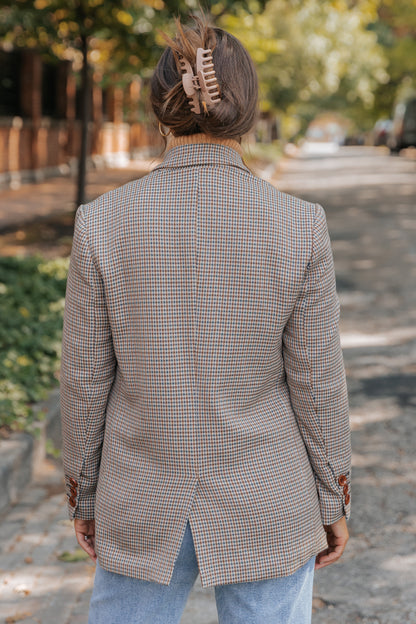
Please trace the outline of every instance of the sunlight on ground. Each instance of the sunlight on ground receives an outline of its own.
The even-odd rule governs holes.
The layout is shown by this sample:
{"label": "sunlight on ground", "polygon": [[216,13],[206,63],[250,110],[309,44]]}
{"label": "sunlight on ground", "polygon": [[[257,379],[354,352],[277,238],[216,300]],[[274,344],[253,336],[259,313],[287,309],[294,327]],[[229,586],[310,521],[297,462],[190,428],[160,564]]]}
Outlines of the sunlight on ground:
{"label": "sunlight on ground", "polygon": [[397,555],[383,562],[382,567],[387,570],[396,572],[407,573],[405,572],[413,573],[416,567],[416,552],[408,555]]}
{"label": "sunlight on ground", "polygon": [[360,429],[366,426],[370,423],[392,420],[401,416],[401,411],[395,399],[387,398],[382,399],[368,400],[362,406],[351,409],[350,417],[351,429],[354,430]]}
{"label": "sunlight on ground", "polygon": [[408,341],[416,338],[416,327],[406,327],[383,331],[382,333],[368,334],[357,332],[341,332],[341,344],[342,348],[370,347],[377,346],[391,346],[404,343]]}

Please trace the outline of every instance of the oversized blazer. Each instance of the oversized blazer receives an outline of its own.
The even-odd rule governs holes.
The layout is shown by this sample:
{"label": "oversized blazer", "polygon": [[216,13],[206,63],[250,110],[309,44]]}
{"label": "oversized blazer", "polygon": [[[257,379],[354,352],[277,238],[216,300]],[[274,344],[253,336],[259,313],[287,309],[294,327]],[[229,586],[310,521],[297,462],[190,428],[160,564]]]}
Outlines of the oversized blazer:
{"label": "oversized blazer", "polygon": [[162,163],[149,174],[78,208],[67,288],[61,373],[63,450],[70,518],[96,519],[96,550],[101,567],[110,571],[168,585],[188,520],[192,531],[203,587],[289,575],[327,546],[324,526],[350,514],[350,434],[345,379],[338,329],[339,305],[336,293],[333,259],[323,208],[282,193],[250,172],[243,162],[238,143],[199,135],[174,139]]}

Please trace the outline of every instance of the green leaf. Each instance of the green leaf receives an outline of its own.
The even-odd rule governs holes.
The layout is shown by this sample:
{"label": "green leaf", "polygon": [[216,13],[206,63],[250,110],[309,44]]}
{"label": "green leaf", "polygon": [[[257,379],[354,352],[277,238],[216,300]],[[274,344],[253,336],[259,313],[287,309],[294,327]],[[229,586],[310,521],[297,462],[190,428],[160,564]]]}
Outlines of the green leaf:
{"label": "green leaf", "polygon": [[62,552],[57,558],[61,561],[69,563],[75,563],[89,559],[89,555],[85,551],[80,548],[78,548],[71,552],[67,551]]}

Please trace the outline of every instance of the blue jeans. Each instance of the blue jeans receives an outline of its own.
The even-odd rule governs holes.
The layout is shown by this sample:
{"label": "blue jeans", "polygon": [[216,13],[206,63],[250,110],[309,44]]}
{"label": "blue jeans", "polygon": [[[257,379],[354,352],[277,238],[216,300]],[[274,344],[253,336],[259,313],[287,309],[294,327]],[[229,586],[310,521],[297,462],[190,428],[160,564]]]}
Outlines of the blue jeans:
{"label": "blue jeans", "polygon": [[[133,578],[106,571],[97,564],[96,574],[90,607],[88,624],[160,624],[178,624],[180,620],[189,594],[198,575],[198,567],[191,530],[188,522],[170,584],[165,585]],[[315,556],[309,562],[290,576],[273,579],[215,586],[215,595],[219,624],[310,624],[312,611],[312,592]]]}

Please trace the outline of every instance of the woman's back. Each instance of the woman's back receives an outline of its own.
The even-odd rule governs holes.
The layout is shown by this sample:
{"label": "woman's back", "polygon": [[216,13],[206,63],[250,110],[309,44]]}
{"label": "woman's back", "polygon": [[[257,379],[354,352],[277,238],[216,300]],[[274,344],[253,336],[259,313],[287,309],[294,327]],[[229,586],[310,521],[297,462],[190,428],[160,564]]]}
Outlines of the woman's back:
{"label": "woman's back", "polygon": [[[189,515],[204,584],[239,582],[273,573],[277,576],[293,572],[325,544],[314,477],[291,401],[305,401],[300,425],[316,407],[308,394],[316,393],[314,378],[288,379],[291,358],[300,358],[306,368],[314,364],[292,345],[287,346],[287,368],[284,364],[284,331],[299,299],[313,254],[314,236],[321,246],[327,237],[321,208],[281,193],[249,172],[232,142],[206,141],[194,136],[174,142],[163,163],[149,176],[105,195],[81,210],[91,260],[102,280],[102,293],[117,366],[107,405],[104,442],[96,507],[99,555],[107,569],[162,582],[170,577],[181,533]],[[345,387],[325,388],[325,373],[330,351],[314,373],[320,385],[317,401],[330,401],[330,416],[345,408]],[[338,306],[334,291],[323,332],[337,321]],[[83,346],[96,356],[100,336],[87,332]],[[70,394],[72,366],[63,361],[62,385]],[[261,539],[255,564],[248,554],[253,543],[253,533]],[[91,392],[90,377],[84,380],[77,373],[78,392]],[[315,463],[326,463],[325,439],[316,451]],[[126,535],[130,535],[128,558],[120,552]],[[317,333],[322,322],[322,309],[314,310]],[[158,511],[153,510],[155,488],[159,492]],[[99,368],[107,391],[104,361]],[[162,564],[159,560],[163,552],[172,553]],[[67,323],[67,341],[74,339]],[[82,295],[79,284],[75,289],[77,299]],[[263,551],[273,553],[272,564]],[[336,355],[338,340],[330,348]],[[317,342],[331,337],[318,335]],[[169,517],[173,506],[176,520]],[[154,545],[149,556],[149,539]]]}
{"label": "woman's back", "polygon": [[[330,242],[323,208],[283,194],[248,171],[241,157],[240,135],[251,127],[255,118],[257,83],[254,67],[242,45],[229,34],[197,22],[196,31],[180,32],[162,56],[152,82],[152,103],[165,137],[164,125],[173,132],[164,161],[149,175],[78,209],[67,291],[61,376],[65,469],[71,518],[75,518],[79,542],[100,565],[93,601],[120,621],[127,608],[117,602],[125,577],[176,587],[182,569],[187,575],[185,597],[199,569],[203,586],[226,586],[295,575],[299,586],[288,600],[290,615],[281,621],[300,624],[310,618],[313,563],[326,566],[341,555],[347,536],[344,516],[349,515],[350,451],[347,394],[338,331],[339,310]],[[224,621],[277,622],[276,610],[287,612],[284,602],[276,604],[274,581],[267,605],[271,620],[262,619],[264,597],[256,592],[255,606],[263,605],[255,616],[228,592],[237,620],[224,615]],[[172,614],[170,601],[157,609],[163,623],[177,622],[180,608]],[[153,603],[144,597],[131,600],[147,603],[145,614],[134,622],[152,622]],[[193,563],[179,563],[190,544]]]}

